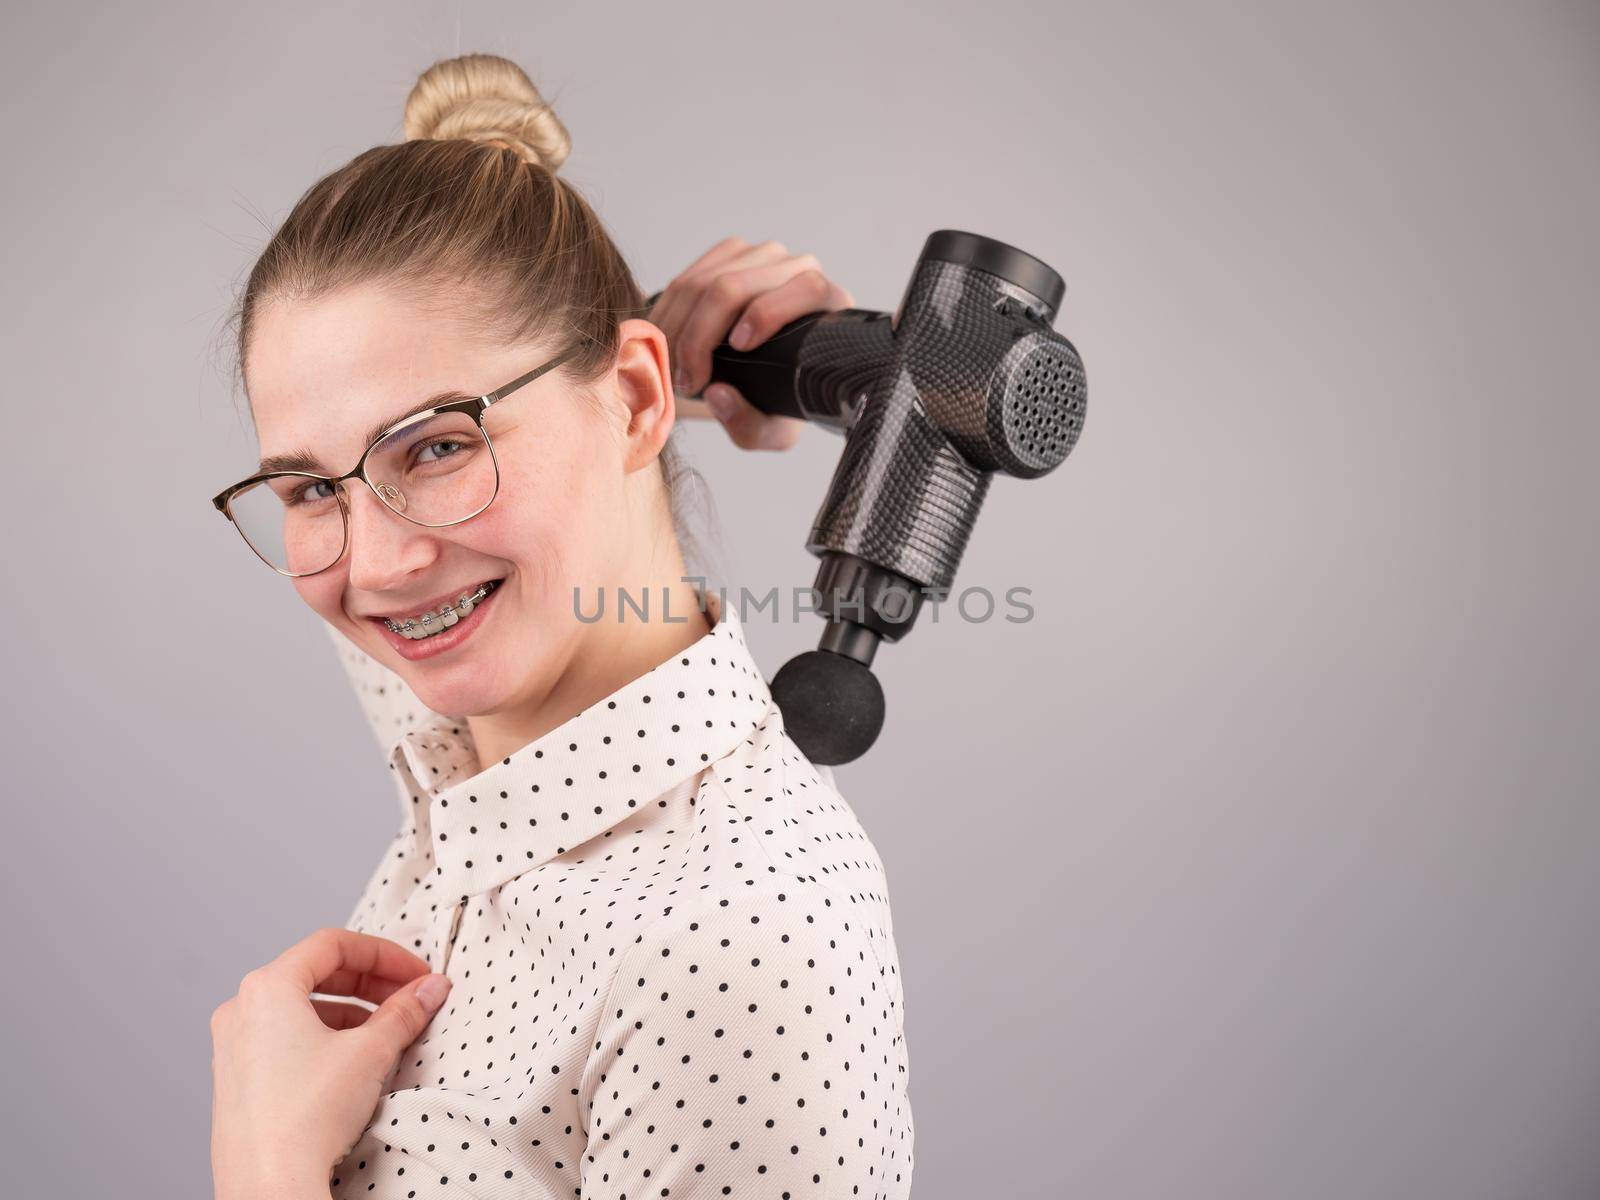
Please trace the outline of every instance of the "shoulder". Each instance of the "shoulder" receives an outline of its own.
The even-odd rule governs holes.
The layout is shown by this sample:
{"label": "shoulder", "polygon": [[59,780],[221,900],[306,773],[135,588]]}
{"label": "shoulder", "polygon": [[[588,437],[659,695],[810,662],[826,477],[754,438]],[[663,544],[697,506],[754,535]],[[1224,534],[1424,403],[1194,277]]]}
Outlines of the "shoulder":
{"label": "shoulder", "polygon": [[[706,848],[697,865],[724,895],[739,894],[753,879],[770,893],[786,889],[789,904],[799,896],[828,915],[848,914],[852,932],[866,936],[881,966],[898,976],[898,955],[894,943],[888,869],[861,817],[837,786],[831,767],[814,764],[793,742],[776,709],[748,741],[710,768],[700,800],[698,834]],[[883,808],[873,808],[877,820],[883,819]]]}

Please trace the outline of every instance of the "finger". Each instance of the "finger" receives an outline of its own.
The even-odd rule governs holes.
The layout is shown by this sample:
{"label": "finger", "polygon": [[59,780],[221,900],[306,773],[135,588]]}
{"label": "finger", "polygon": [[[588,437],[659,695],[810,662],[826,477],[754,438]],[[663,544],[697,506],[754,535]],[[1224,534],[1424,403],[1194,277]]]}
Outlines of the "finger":
{"label": "finger", "polygon": [[785,247],[776,241],[766,241],[753,246],[735,238],[727,239],[688,268],[667,287],[671,297],[665,294],[658,303],[659,319],[651,318],[666,336],[675,356],[684,325],[697,309],[707,288],[724,273],[780,262],[790,257]]}
{"label": "finger", "polygon": [[[724,271],[706,287],[693,311],[687,317],[677,343],[675,362],[688,373],[688,385],[680,390],[694,396],[710,379],[712,350],[726,338],[735,321],[757,297],[791,284],[796,276],[811,271],[815,259],[807,255],[763,265]],[[817,294],[815,304],[827,296],[825,286]],[[791,307],[799,302],[790,291],[787,302]],[[817,275],[826,286],[826,281],[818,270]],[[796,316],[814,308],[795,312]],[[752,341],[744,349],[759,343]]]}
{"label": "finger", "polygon": [[706,285],[722,274],[770,264],[794,258],[783,244],[774,240],[768,240],[753,245],[746,243],[732,253],[721,255],[713,259],[708,254],[706,262],[693,265],[684,272],[684,279]]}
{"label": "finger", "polygon": [[[448,994],[448,986],[433,1005],[425,1004],[418,994],[418,988],[424,980],[418,980],[397,992],[366,1019],[361,1028],[361,1034],[368,1039],[379,1058],[392,1065],[403,1049],[419,1037]],[[448,985],[450,981],[444,976],[428,975],[425,979],[440,979]]]}
{"label": "finger", "polygon": [[717,242],[686,268],[680,275],[694,274],[733,260],[753,248],[752,244],[737,235],[731,235]]}
{"label": "finger", "polygon": [[377,979],[403,984],[430,970],[428,964],[393,941],[372,935],[334,927],[324,927],[303,939],[274,959],[263,969],[287,977],[306,992],[331,990],[350,995]]}
{"label": "finger", "polygon": [[756,295],[744,309],[733,327],[735,333],[747,322],[751,328],[748,339],[734,348],[746,350],[758,345],[789,323],[803,316],[819,312],[830,312],[853,306],[849,293],[832,281],[817,267],[800,270],[780,285]]}
{"label": "finger", "polygon": [[797,418],[765,413],[751,405],[736,388],[721,382],[710,385],[705,391],[708,405],[727,430],[736,445],[748,450],[783,450],[791,448],[796,442],[805,422]]}
{"label": "finger", "polygon": [[675,277],[666,287],[647,318],[668,334],[670,345],[685,312],[685,296],[693,280],[703,284],[706,273],[734,260],[751,248],[749,243],[737,236],[729,236],[716,243]]}
{"label": "finger", "polygon": [[669,287],[673,293],[670,305],[665,294],[658,303],[662,320],[658,325],[668,337],[669,346],[674,346],[685,322],[693,313],[705,291],[721,274],[779,262],[790,257],[786,248],[779,242],[768,240],[752,246],[737,238],[729,238],[684,271]]}
{"label": "finger", "polygon": [[715,420],[715,415],[704,398],[693,398],[678,396],[675,400],[675,411],[677,417],[697,420]]}

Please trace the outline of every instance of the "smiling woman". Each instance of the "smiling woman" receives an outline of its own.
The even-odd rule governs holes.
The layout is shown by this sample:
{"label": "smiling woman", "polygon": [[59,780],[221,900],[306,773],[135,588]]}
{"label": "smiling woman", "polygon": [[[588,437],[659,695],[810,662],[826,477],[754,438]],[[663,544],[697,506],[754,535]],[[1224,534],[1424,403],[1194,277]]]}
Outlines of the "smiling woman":
{"label": "smiling woman", "polygon": [[[399,1197],[723,1195],[906,1196],[912,1175],[912,1132],[900,974],[883,867],[849,804],[790,739],[732,604],[686,576],[670,334],[684,330],[685,390],[692,395],[716,339],[749,320],[755,342],[819,306],[849,304],[805,256],[729,238],[676,279],[646,320],[644,296],[593,209],[556,173],[571,146],[565,128],[515,64],[475,54],[433,65],[405,105],[406,142],[365,151],[303,195],[250,272],[237,315],[240,371],[262,453],[259,470],[215,498],[253,551],[324,621],[378,731],[402,824],[341,929],[323,929],[248,976],[214,1016],[213,1166],[219,1196]],[[782,445],[746,422],[728,428],[742,446]]]}

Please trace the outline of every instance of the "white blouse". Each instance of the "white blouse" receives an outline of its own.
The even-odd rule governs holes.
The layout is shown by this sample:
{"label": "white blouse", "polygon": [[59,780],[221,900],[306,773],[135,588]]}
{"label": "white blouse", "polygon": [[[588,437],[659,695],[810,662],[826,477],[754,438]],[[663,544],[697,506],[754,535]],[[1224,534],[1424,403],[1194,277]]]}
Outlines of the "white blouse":
{"label": "white blouse", "polygon": [[423,1035],[407,1049],[364,1134],[331,1176],[334,1199],[524,1198],[903,1198],[910,1193],[913,1139],[901,982],[883,863],[829,770],[812,765],[791,739],[747,645],[736,610],[711,589],[702,594],[714,628],[688,648],[479,774],[467,724],[425,708],[399,677],[327,625],[395,776],[403,823],[345,924],[401,943],[454,983]]}

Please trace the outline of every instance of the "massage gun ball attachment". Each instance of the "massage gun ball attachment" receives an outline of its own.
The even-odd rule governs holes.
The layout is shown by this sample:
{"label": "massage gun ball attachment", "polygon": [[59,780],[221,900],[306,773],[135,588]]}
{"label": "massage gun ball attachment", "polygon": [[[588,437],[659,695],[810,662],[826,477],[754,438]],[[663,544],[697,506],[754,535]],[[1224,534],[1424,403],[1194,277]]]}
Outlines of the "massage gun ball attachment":
{"label": "massage gun ball attachment", "polygon": [[844,448],[805,545],[821,560],[815,583],[818,611],[827,621],[818,649],[797,656],[779,671],[769,686],[792,738],[815,764],[854,761],[873,744],[884,722],[884,694],[870,666],[880,640],[897,641],[909,632],[925,599],[945,600],[994,473],[1034,480],[1059,466],[1077,442],[1085,418],[1086,384],[1083,363],[1072,343],[1051,328],[1066,287],[1059,274],[1039,259],[995,239],[959,230],[938,230],[925,243],[897,311],[891,314],[855,308],[803,316],[748,352],[717,346],[710,381],[728,382],[758,409],[812,421],[845,436]]}

